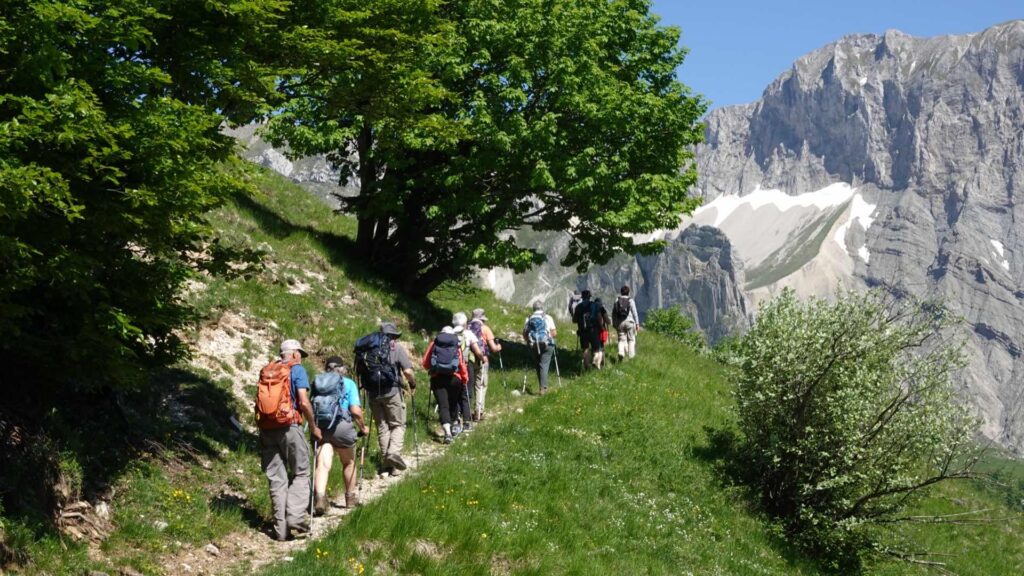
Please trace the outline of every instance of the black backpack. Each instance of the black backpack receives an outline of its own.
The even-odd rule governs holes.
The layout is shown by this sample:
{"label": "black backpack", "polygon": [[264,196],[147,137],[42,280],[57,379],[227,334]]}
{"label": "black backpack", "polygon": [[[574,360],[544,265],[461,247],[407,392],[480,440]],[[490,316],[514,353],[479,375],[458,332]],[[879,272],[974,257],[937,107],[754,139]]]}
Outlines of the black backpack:
{"label": "black backpack", "polygon": [[460,346],[459,339],[456,335],[452,334],[441,333],[436,336],[434,342],[430,356],[430,367],[429,372],[431,376],[448,375],[452,375],[458,372],[460,363],[459,360],[459,350]]}
{"label": "black backpack", "polygon": [[581,301],[576,309],[579,316],[578,327],[581,334],[591,333],[597,328],[598,322],[599,308],[594,301]]}
{"label": "black backpack", "polygon": [[355,364],[361,387],[367,390],[371,396],[379,396],[384,394],[399,383],[398,375],[395,365],[390,361],[391,345],[391,338],[381,332],[375,332],[358,339],[354,347]]}
{"label": "black backpack", "polygon": [[630,316],[630,297],[628,296],[620,295],[613,306],[612,315],[613,324],[617,327]]}

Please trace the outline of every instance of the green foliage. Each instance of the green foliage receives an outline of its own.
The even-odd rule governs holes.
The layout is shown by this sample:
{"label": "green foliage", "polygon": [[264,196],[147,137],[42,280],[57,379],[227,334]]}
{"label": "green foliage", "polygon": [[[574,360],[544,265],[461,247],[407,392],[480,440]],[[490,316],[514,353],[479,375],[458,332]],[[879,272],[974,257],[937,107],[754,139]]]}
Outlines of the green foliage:
{"label": "green foliage", "polygon": [[667,308],[663,309],[648,310],[645,320],[644,325],[647,330],[664,335],[683,344],[694,351],[701,351],[705,349],[706,345],[701,333],[694,328],[693,320],[682,313],[679,308]]}
{"label": "green foliage", "polygon": [[[240,121],[265,108],[272,86],[265,70],[245,57],[245,47],[267,31],[256,24],[284,6],[279,0],[216,1],[124,0],[11,0],[0,5],[0,255],[0,332],[6,335],[0,348],[19,365],[15,371],[40,383],[39,395],[59,396],[78,390],[142,381],[142,366],[171,359],[182,351],[173,332],[189,315],[176,293],[191,270],[189,260],[201,252],[210,231],[202,215],[239,185],[216,166],[232,155],[234,143],[218,130],[227,115]],[[89,366],[88,370],[42,373],[58,357],[62,365]]]}
{"label": "green foliage", "polygon": [[878,292],[840,295],[834,304],[820,300],[800,301],[788,290],[761,308],[757,323],[741,342],[742,365],[736,376],[737,409],[746,445],[744,456],[755,484],[769,512],[781,518],[793,539],[845,572],[856,570],[860,556],[873,542],[879,526],[898,521],[907,505],[919,499],[928,487],[943,480],[967,477],[974,462],[972,437],[976,423],[950,387],[950,374],[963,364],[958,347],[945,340],[944,332],[953,322],[941,308],[927,303],[895,302]]}
{"label": "green foliage", "polygon": [[467,274],[475,267],[505,266],[522,271],[546,258],[506,233],[527,226],[539,231],[568,231],[572,239],[564,264],[583,268],[622,252],[653,252],[663,247],[658,241],[634,246],[632,235],[675,225],[679,215],[695,206],[686,193],[695,182],[691,147],[703,137],[698,121],[707,106],[674,77],[685,53],[678,45],[679,30],[659,26],[647,0],[543,0],[443,2],[436,1],[363,3],[352,0],[333,3],[297,2],[287,52],[295,56],[295,74],[281,85],[289,98],[284,113],[274,118],[270,133],[298,154],[327,153],[361,183],[361,194],[348,202],[360,219],[356,251],[392,262],[407,291],[425,293],[448,278]]}

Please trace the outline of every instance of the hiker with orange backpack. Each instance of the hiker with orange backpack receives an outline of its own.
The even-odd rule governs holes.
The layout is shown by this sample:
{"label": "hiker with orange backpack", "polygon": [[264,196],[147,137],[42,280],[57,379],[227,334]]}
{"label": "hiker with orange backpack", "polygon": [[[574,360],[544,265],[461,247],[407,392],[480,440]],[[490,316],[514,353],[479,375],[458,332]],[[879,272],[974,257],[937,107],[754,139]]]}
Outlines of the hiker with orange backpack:
{"label": "hiker with orange backpack", "polygon": [[309,378],[300,360],[308,355],[297,340],[289,339],[281,343],[279,359],[271,362],[261,369],[257,391],[255,407],[256,422],[260,433],[261,467],[268,480],[274,521],[272,537],[277,540],[305,537],[310,530],[307,509],[310,493],[310,457],[308,444],[301,428],[304,416],[309,422],[313,439],[318,442],[322,439],[309,398]]}

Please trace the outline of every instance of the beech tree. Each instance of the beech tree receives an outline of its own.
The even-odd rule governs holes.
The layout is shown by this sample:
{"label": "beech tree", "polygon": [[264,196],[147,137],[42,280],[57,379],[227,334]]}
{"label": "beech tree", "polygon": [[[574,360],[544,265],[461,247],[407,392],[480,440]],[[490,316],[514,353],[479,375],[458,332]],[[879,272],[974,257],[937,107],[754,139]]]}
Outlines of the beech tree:
{"label": "beech tree", "polygon": [[233,155],[234,142],[219,131],[226,117],[244,121],[271,108],[275,85],[273,70],[257,63],[252,50],[274,32],[270,24],[286,4],[276,0],[8,0],[0,4],[0,262],[0,347],[9,363],[2,380],[18,377],[25,394],[45,394],[52,383],[69,396],[86,389],[142,381],[146,364],[167,361],[181,351],[172,331],[189,317],[176,295],[189,270],[189,258],[209,232],[202,216],[234,185],[217,165]]}
{"label": "beech tree", "polygon": [[279,86],[289,101],[269,125],[272,139],[288,145],[294,155],[327,154],[343,171],[343,179],[355,175],[361,188],[357,197],[342,199],[358,219],[357,254],[394,277],[408,294],[425,294],[445,280],[470,273],[474,267],[507,266],[519,272],[545,260],[546,255],[517,243],[514,232],[524,227],[568,232],[571,248],[562,263],[582,270],[622,252],[651,253],[663,247],[660,242],[635,243],[633,235],[675,226],[680,215],[696,206],[686,194],[696,180],[690,148],[703,137],[699,120],[707,106],[674,76],[684,57],[677,29],[659,26],[647,0],[438,0],[361,2],[340,0],[329,2],[295,2],[285,51],[293,64]]}

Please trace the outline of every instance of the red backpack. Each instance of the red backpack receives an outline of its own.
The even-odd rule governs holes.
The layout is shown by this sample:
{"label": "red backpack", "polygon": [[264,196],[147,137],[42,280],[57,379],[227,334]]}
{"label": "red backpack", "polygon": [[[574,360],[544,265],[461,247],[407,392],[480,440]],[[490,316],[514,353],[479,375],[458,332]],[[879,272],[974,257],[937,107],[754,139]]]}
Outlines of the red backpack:
{"label": "red backpack", "polygon": [[265,430],[281,428],[302,423],[301,414],[294,408],[291,396],[291,368],[300,362],[296,360],[285,362],[276,360],[261,368],[255,404],[255,415],[257,428]]}

